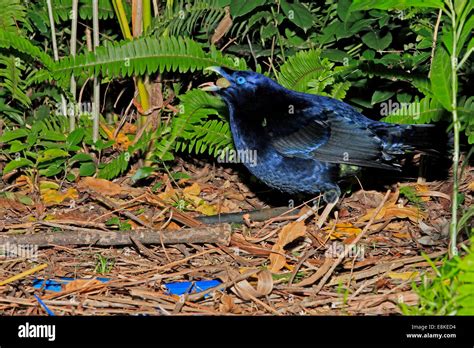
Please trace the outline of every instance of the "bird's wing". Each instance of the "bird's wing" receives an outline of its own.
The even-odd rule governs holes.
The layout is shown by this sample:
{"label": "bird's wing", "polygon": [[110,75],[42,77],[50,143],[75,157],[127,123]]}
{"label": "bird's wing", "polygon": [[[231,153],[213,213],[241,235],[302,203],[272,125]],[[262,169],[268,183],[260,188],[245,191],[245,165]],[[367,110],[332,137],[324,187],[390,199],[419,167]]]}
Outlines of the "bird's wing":
{"label": "bird's wing", "polygon": [[315,115],[311,115],[310,109],[293,116],[267,121],[267,133],[275,149],[282,154],[289,157],[312,158],[326,162],[376,168],[397,169],[396,163],[390,163],[391,156],[384,152],[383,142],[368,126],[366,122],[358,122],[356,118],[342,116],[331,110],[325,110]]}

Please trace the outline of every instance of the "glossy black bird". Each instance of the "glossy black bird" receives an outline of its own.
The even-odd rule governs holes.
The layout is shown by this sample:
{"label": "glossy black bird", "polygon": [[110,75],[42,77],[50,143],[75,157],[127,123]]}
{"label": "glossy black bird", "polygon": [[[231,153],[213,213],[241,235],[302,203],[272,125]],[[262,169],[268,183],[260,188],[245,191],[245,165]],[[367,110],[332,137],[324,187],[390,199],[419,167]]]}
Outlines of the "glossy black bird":
{"label": "glossy black bird", "polygon": [[432,126],[390,124],[369,119],[344,102],[328,97],[297,92],[285,88],[264,75],[249,71],[238,71],[217,67],[207,68],[223,76],[216,84],[202,89],[209,91],[214,91],[223,98],[229,110],[231,129],[236,149],[240,151],[255,151],[257,155],[256,163],[244,163],[252,174],[271,187],[290,193],[306,193],[313,194],[322,192],[326,202],[335,202],[340,194],[339,181],[346,176],[354,173],[354,166],[400,170],[400,161],[406,153],[416,151],[429,151],[434,140],[430,139],[433,130]]}

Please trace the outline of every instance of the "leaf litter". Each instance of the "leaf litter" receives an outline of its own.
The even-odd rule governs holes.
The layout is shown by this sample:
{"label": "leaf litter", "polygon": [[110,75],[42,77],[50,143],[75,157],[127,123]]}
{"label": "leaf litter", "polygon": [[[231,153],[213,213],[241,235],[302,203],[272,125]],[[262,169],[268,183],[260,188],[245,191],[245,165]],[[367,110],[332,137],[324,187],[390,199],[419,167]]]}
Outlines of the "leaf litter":
{"label": "leaf litter", "polygon": [[[232,236],[229,243],[144,244],[133,238],[127,246],[55,245],[31,251],[12,247],[0,251],[0,310],[6,315],[48,315],[48,310],[57,315],[309,315],[367,315],[400,313],[399,301],[409,305],[416,304],[418,299],[411,285],[432,269],[423,254],[435,259],[446,255],[448,246],[447,229],[449,222],[450,182],[427,182],[422,184],[405,183],[392,186],[385,202],[383,192],[358,190],[343,198],[320,229],[317,225],[318,215],[297,221],[319,198],[296,207],[288,208],[287,212],[264,220],[252,220],[247,213],[239,223],[231,222]],[[195,228],[208,229],[199,217],[269,208],[240,177],[236,171],[228,168],[212,168],[201,163],[178,162],[172,173],[185,173],[178,179],[173,179],[167,174],[155,176],[159,188],[129,186],[123,178],[113,181],[86,177],[75,183],[48,181],[35,183],[27,177],[19,177],[13,185],[0,180],[0,238],[18,235],[33,236],[67,230],[78,238],[88,231],[105,234],[126,232],[125,225],[136,231],[146,228],[174,233]],[[204,280],[219,280],[219,285],[201,292],[177,296],[168,292],[166,284],[181,282],[197,282]],[[465,206],[472,205],[474,190],[474,168],[466,167],[461,185]],[[33,283],[39,279],[55,280],[64,277],[76,279],[55,292],[34,288]],[[109,282],[98,281],[98,277],[108,277]]]}

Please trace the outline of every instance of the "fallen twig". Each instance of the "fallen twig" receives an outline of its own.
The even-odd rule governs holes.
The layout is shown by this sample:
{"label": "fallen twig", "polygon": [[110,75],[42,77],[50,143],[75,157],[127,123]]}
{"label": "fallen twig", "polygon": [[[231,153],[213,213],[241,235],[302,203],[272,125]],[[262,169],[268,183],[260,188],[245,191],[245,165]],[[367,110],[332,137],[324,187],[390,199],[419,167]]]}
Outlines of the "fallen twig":
{"label": "fallen twig", "polygon": [[[139,229],[131,231],[108,232],[86,229],[82,232],[70,232],[40,233],[25,235],[10,235],[0,236],[0,244],[8,243],[13,245],[28,244],[43,247],[54,245],[89,245],[106,246],[129,245],[133,244],[131,236],[143,244],[161,244],[161,237],[164,244],[199,243],[214,243],[228,245],[230,244],[231,228],[227,223],[221,225],[191,228],[176,230]],[[64,225],[59,227],[65,229]]]}

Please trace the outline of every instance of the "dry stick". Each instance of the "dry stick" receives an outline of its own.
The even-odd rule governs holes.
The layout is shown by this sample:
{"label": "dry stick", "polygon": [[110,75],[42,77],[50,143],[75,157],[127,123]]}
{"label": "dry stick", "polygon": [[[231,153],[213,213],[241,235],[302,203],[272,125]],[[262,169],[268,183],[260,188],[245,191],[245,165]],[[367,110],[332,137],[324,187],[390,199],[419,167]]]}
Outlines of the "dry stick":
{"label": "dry stick", "polygon": [[94,193],[90,196],[94,199],[100,202],[108,207],[108,208],[116,210],[118,213],[123,215],[129,218],[140,225],[145,227],[152,228],[152,226],[143,221],[133,214],[127,210],[119,210],[123,208],[121,207],[117,204],[113,202],[109,199],[96,192],[92,192]]}
{"label": "dry stick", "polygon": [[[440,23],[442,14],[442,9],[440,9],[438,15],[436,23],[434,29],[433,39],[432,46],[430,64],[431,67],[432,65],[434,54],[436,49],[438,33]],[[431,73],[431,68],[428,74],[428,78],[430,77]]]}
{"label": "dry stick", "polygon": [[282,314],[272,307],[254,296],[251,294],[247,292],[246,295],[253,301],[257,304],[261,305],[263,307],[268,311],[278,316],[281,316]]}
{"label": "dry stick", "polygon": [[337,259],[329,270],[321,280],[315,290],[315,295],[318,294],[327,281],[331,276],[335,269],[344,259],[349,253],[352,249],[366,233],[385,203],[389,196],[391,191],[389,189],[384,197],[382,201],[374,212],[371,218],[360,234],[356,237],[352,243],[347,246],[342,254]]}
{"label": "dry stick", "polygon": [[[4,244],[8,243],[16,245],[21,244],[31,244],[40,247],[46,247],[52,244],[64,246],[67,245],[94,245],[103,246],[132,245],[131,237],[132,237],[144,244],[160,244],[162,238],[164,244],[208,243],[213,243],[230,245],[231,229],[230,225],[226,224],[209,227],[202,227],[174,230],[139,229],[131,231],[108,232],[96,231],[88,229],[83,232],[59,232],[43,234],[17,235],[0,235],[0,244]],[[64,229],[64,226],[59,225],[57,226]]]}

